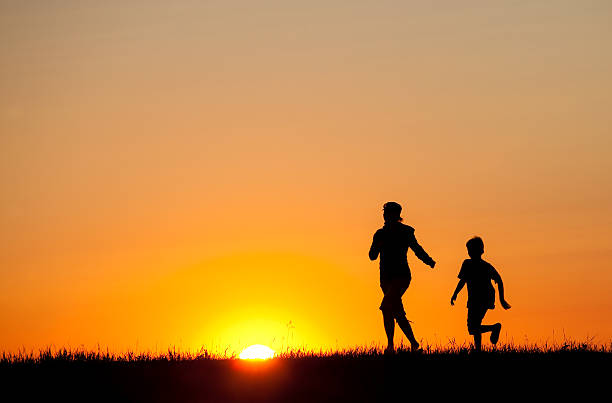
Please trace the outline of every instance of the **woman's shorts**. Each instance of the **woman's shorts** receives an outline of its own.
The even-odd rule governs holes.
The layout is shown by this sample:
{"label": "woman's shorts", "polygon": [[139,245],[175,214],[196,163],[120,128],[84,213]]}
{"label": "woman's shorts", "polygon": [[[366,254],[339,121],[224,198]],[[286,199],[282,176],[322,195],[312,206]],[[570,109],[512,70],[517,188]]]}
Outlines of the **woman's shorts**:
{"label": "woman's shorts", "polygon": [[381,281],[381,288],[384,295],[379,309],[385,313],[389,312],[395,317],[405,316],[405,312],[401,298],[408,288],[411,281],[411,277],[400,277]]}

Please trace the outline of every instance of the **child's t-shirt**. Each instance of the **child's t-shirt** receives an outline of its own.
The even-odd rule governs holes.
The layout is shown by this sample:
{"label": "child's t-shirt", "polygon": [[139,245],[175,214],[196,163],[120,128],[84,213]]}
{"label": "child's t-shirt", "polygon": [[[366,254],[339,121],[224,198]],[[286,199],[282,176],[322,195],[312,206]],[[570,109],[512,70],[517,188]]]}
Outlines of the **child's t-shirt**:
{"label": "child's t-shirt", "polygon": [[497,284],[501,280],[500,275],[492,265],[483,260],[465,259],[459,273],[458,278],[466,281],[468,292],[468,298],[467,307],[479,307],[493,309],[495,301],[495,291],[491,282],[493,279]]}

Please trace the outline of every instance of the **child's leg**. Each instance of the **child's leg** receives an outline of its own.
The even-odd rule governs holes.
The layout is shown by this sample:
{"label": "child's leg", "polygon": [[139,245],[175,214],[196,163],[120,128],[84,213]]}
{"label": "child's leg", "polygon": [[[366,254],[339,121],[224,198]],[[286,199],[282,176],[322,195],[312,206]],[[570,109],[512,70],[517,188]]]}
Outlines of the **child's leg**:
{"label": "child's leg", "polygon": [[480,325],[486,313],[487,308],[482,306],[468,306],[468,312],[467,325],[469,334],[473,335],[474,339],[474,347],[476,351],[480,351],[482,343],[482,337],[481,333],[492,330],[487,328],[490,326],[484,325]]}
{"label": "child's leg", "polygon": [[476,351],[480,351],[481,349],[481,333],[474,332],[473,336],[474,340],[474,347]]}
{"label": "child's leg", "polygon": [[491,332],[490,339],[491,343],[495,345],[498,342],[501,329],[501,323],[497,323],[493,325],[480,325],[480,332],[483,333],[487,332]]}
{"label": "child's leg", "polygon": [[[496,344],[499,339],[499,337],[501,329],[501,323],[497,323],[493,325],[480,325],[479,328],[480,334],[478,335],[479,339],[479,344],[481,344],[481,335],[482,333],[491,332],[490,340],[492,344]],[[476,342],[476,335],[475,337],[475,344]]]}
{"label": "child's leg", "polygon": [[491,343],[496,344],[497,342],[497,338],[499,338],[499,332],[498,332],[496,337],[492,336],[495,334],[497,325],[480,325],[480,332],[478,333],[474,333],[474,348],[479,351],[482,347],[482,335],[483,333],[492,332],[491,335]]}

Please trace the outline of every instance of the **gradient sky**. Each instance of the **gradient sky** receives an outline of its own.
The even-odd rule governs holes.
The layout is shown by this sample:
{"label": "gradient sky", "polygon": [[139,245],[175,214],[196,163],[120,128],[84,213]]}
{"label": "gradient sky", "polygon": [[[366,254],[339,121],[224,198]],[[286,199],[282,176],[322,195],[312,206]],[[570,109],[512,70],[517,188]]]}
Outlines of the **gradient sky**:
{"label": "gradient sky", "polygon": [[384,342],[377,263],[368,261],[367,254],[374,231],[382,225],[381,206],[391,199],[404,205],[404,222],[415,227],[418,240],[438,263],[433,271],[409,254],[414,279],[403,300],[417,336],[433,344],[467,340],[465,290],[454,307],[448,305],[469,237],[480,234],[485,242],[485,256],[502,274],[511,311],[491,311],[486,318],[503,321],[502,341],[561,341],[564,336],[607,344],[612,338],[612,29],[611,1],[230,1],[0,1],[0,351],[56,346],[107,346],[114,351],[182,348],[237,349],[256,342],[280,349],[288,345],[319,349]]}

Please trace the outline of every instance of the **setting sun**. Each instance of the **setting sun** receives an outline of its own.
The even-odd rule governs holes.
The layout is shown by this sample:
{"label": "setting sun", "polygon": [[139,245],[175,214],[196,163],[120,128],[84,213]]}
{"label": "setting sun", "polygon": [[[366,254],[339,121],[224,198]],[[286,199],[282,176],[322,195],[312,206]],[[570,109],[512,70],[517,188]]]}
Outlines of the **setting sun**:
{"label": "setting sun", "polygon": [[268,347],[264,345],[256,344],[257,345],[252,345],[246,348],[240,353],[239,357],[240,359],[259,360],[264,360],[269,359],[274,357],[275,351]]}

